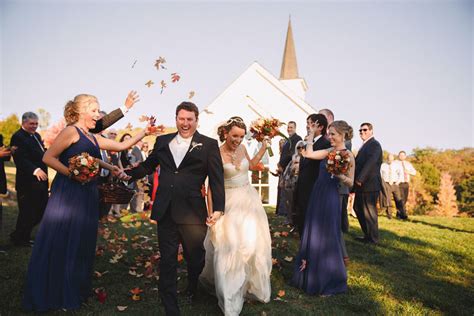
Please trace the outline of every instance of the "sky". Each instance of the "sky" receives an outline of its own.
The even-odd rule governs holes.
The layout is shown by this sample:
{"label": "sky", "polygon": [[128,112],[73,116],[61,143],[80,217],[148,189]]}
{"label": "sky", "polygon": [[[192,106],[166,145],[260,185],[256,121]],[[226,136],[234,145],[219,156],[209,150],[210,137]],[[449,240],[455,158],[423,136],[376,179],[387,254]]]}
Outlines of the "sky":
{"label": "sky", "polygon": [[[274,75],[279,77],[289,16],[292,24],[300,78],[304,78],[309,86],[305,99],[314,109],[331,108],[337,119],[344,119],[357,130],[361,122],[371,122],[374,126],[375,136],[386,150],[391,152],[429,146],[441,149],[456,149],[474,146],[473,115],[473,27],[474,6],[472,1],[440,0],[424,1],[313,1],[309,2],[241,1],[182,2],[90,0],[86,1],[0,0],[0,118],[43,108],[51,113],[53,123],[60,120],[65,103],[81,92],[97,95],[103,110],[110,111],[123,104],[129,90],[137,90],[142,99],[115,127],[122,128],[129,122],[138,127],[139,115],[156,115],[160,123],[173,127],[175,106],[187,98],[190,90],[196,93],[192,100],[201,109],[205,108],[253,62],[257,61]],[[159,56],[165,56],[167,69],[155,70],[154,63]],[[172,71],[181,74],[181,80],[176,83],[169,82]],[[168,87],[160,94],[159,81],[168,80]],[[356,132],[353,143],[356,150],[361,142]],[[149,89],[144,85],[152,79],[156,84]]]}

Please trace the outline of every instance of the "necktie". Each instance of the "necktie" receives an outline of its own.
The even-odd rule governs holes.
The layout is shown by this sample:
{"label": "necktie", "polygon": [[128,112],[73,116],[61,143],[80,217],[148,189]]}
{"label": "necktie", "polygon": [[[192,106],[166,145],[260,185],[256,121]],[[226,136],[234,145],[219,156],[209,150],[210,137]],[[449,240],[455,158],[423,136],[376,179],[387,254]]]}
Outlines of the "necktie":
{"label": "necktie", "polygon": [[408,179],[408,174],[407,174],[404,161],[402,161],[402,164],[404,176],[404,182],[409,182]]}
{"label": "necktie", "polygon": [[33,138],[35,139],[39,146],[41,150],[42,151],[44,152],[45,151],[43,146],[34,133],[33,135],[32,133]]}
{"label": "necktie", "polygon": [[389,184],[393,184],[393,177],[392,170],[392,166],[393,165],[389,164],[389,178],[388,176],[389,180]]}

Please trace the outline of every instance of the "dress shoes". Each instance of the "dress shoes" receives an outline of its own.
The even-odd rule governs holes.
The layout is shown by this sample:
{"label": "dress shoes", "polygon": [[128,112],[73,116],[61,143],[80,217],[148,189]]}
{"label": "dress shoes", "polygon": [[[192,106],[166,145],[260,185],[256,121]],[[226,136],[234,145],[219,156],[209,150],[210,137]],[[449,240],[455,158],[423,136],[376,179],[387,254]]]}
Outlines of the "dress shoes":
{"label": "dress shoes", "polygon": [[355,237],[355,240],[363,243],[370,244],[376,244],[376,242],[366,237]]}

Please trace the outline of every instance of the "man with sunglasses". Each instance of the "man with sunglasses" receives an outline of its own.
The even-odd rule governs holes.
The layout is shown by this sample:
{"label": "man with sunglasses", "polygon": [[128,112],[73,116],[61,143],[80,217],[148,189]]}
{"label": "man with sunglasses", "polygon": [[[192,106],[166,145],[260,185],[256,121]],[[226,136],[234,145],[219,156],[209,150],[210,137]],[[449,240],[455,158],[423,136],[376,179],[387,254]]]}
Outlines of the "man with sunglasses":
{"label": "man with sunglasses", "polygon": [[353,189],[356,194],[355,196],[354,209],[365,237],[356,238],[362,242],[371,243],[378,243],[378,213],[376,204],[382,184],[380,171],[383,153],[380,143],[373,137],[373,126],[369,123],[362,123],[359,130],[359,133],[363,143],[357,155],[356,160],[355,180]]}

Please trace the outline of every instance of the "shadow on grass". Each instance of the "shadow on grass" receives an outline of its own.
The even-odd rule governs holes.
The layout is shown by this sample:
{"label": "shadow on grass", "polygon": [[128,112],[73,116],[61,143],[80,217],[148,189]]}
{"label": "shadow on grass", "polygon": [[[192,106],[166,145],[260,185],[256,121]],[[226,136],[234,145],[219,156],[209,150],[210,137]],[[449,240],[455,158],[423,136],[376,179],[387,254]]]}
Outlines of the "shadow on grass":
{"label": "shadow on grass", "polygon": [[446,226],[438,224],[432,223],[427,222],[415,219],[409,219],[409,223],[410,222],[417,224],[421,224],[437,228],[449,230],[455,232],[462,232],[472,234],[474,234],[474,231],[470,231]]}
{"label": "shadow on grass", "polygon": [[455,257],[458,264],[467,263],[470,259],[463,255],[417,239],[405,236],[400,236],[388,230],[380,229],[380,242],[377,246],[364,244],[350,238],[346,238],[347,247],[356,271],[349,269],[349,273],[364,274],[375,282],[382,285],[388,295],[405,304],[420,304],[433,310],[453,314],[464,315],[472,315],[474,311],[472,303],[474,297],[474,293],[471,286],[459,284],[458,278],[453,278],[443,270],[444,258],[434,257],[432,253],[437,250]]}

